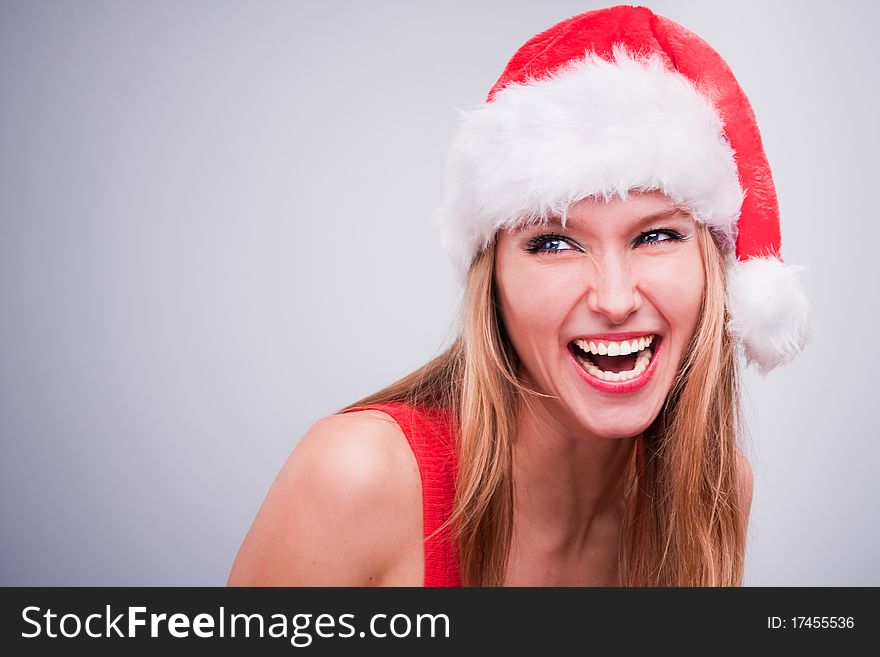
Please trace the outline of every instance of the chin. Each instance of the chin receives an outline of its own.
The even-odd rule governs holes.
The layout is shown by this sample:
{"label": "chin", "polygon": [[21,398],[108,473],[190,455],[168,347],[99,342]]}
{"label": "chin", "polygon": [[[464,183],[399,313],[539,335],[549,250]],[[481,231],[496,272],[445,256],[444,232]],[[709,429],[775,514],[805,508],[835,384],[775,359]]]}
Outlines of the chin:
{"label": "chin", "polygon": [[582,424],[588,432],[597,437],[612,440],[617,440],[631,438],[642,434],[650,426],[656,417],[646,418],[642,417],[627,420],[615,419],[611,421],[604,422],[598,421],[594,417],[590,422]]}

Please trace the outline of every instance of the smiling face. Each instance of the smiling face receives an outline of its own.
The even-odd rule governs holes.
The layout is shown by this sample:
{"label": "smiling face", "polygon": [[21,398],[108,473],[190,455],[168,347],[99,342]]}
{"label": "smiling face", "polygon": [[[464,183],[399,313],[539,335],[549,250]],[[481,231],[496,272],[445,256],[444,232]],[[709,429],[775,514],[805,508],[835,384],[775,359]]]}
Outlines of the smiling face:
{"label": "smiling face", "polygon": [[695,221],[659,192],[631,193],[626,201],[586,199],[570,206],[564,228],[559,223],[498,232],[494,275],[502,320],[520,361],[521,375],[535,389],[556,398],[540,398],[555,418],[573,432],[608,438],[632,437],[644,431],[659,414],[677,372],[681,359],[698,323],[706,279]]}

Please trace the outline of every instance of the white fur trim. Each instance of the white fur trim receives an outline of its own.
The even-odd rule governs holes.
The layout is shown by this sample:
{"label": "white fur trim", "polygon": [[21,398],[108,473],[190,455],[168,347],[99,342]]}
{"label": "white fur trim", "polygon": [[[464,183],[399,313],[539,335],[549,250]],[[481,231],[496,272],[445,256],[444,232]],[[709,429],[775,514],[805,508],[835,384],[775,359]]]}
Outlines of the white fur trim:
{"label": "white fur trim", "polygon": [[728,270],[728,308],[730,316],[728,328],[732,335],[739,340],[744,349],[746,360],[756,366],[764,376],[777,366],[787,363],[803,350],[809,338],[809,304],[797,275],[804,267],[784,264],[775,257],[751,259],[733,264]]}
{"label": "white fur trim", "polygon": [[733,245],[743,197],[733,153],[723,134],[722,122],[711,103],[680,73],[670,70],[658,57],[638,58],[617,47],[612,63],[590,53],[556,72],[552,77],[507,86],[496,94],[495,99],[461,115],[462,122],[449,154],[444,198],[437,216],[442,227],[442,243],[462,281],[474,256],[486,247],[498,229],[541,222],[553,215],[564,217],[569,205],[587,197],[625,197],[630,190],[658,190],[691,211],[695,219],[714,227],[729,247]]}

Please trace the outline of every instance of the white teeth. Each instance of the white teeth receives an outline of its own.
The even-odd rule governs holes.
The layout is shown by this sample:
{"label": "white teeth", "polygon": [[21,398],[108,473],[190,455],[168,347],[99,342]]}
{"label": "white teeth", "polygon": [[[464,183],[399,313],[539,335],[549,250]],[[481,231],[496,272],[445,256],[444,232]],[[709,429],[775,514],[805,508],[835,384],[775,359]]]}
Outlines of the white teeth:
{"label": "white teeth", "polygon": [[627,355],[643,351],[647,347],[653,343],[653,334],[636,339],[616,342],[612,341],[586,341],[578,338],[574,341],[583,351],[591,354],[616,356],[623,355]]}
{"label": "white teeth", "polygon": [[634,367],[632,370],[620,372],[609,372],[600,369],[585,359],[583,359],[578,355],[578,360],[590,374],[606,381],[623,381],[635,378],[643,373],[648,366],[653,355],[651,349],[645,349],[639,353]]}

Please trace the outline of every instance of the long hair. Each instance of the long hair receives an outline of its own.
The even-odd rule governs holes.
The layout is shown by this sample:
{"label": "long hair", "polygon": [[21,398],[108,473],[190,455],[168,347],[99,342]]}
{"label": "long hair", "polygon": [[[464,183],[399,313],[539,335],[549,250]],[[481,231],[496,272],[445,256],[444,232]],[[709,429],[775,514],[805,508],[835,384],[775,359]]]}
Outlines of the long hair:
{"label": "long hair", "polygon": [[[739,373],[734,343],[727,330],[725,266],[722,253],[711,230],[697,224],[706,281],[699,321],[661,412],[636,445],[625,476],[626,505],[620,534],[618,560],[622,586],[735,586],[741,584],[747,530],[738,499],[737,436],[740,430]],[[339,410],[398,400],[414,406],[452,409],[457,423],[458,468],[455,501],[451,516],[437,532],[450,525],[458,551],[461,580],[464,586],[503,586],[511,546],[514,514],[513,445],[524,398],[542,394],[527,387],[517,374],[519,361],[501,321],[494,278],[495,241],[476,256],[468,274],[463,296],[458,336],[444,352],[397,382]]]}

